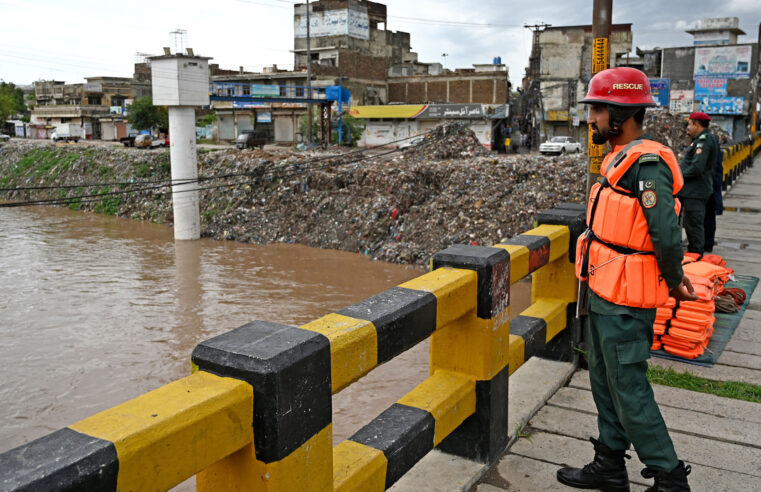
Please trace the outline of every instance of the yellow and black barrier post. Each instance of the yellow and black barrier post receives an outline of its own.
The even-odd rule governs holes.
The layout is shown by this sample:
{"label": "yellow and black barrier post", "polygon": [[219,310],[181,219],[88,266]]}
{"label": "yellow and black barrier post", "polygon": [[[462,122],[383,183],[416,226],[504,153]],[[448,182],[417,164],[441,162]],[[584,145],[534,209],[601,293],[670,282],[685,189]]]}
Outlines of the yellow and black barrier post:
{"label": "yellow and black barrier post", "polygon": [[332,446],[331,361],[329,340],[324,335],[290,326],[261,321],[254,321],[199,344],[192,353],[192,362],[199,371],[244,381],[253,388],[252,422],[253,441],[228,457],[212,465],[197,475],[198,491],[245,490],[276,491],[331,490],[333,477]]}
{"label": "yellow and black barrier post", "polygon": [[167,490],[249,443],[253,437],[250,422],[252,417],[253,395],[250,385],[233,379],[219,377],[208,373],[196,373],[87,418],[77,423],[4,453],[0,455],[0,489],[9,491],[68,490],[126,491],[131,490]]}
{"label": "yellow and black barrier post", "polygon": [[431,263],[432,270],[450,268],[475,271],[477,281],[476,298],[476,310],[457,322],[451,323],[436,332],[431,338],[431,348],[430,371],[449,371],[465,375],[475,381],[475,404],[474,413],[466,419],[444,439],[438,444],[440,450],[482,462],[493,462],[506,447],[508,434],[507,424],[509,364],[509,320],[508,311],[510,287],[510,254],[502,248],[465,245],[456,245],[434,254]]}

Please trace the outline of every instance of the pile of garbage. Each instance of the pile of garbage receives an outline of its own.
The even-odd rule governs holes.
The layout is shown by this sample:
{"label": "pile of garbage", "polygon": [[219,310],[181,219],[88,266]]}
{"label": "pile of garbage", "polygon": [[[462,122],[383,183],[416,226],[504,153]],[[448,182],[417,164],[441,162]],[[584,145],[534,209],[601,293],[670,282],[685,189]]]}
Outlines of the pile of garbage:
{"label": "pile of garbage", "polygon": [[405,155],[414,156],[423,156],[428,159],[440,160],[490,155],[490,151],[481,145],[475,133],[463,123],[456,122],[442,124],[436,127],[426,134],[422,144],[404,150]]}
{"label": "pile of garbage", "polygon": [[[684,115],[673,114],[663,109],[653,109],[646,112],[644,123],[644,131],[652,135],[655,140],[671,148],[678,157],[681,157],[691,143],[691,139],[687,133],[687,117]],[[714,123],[710,123],[709,129],[716,137],[725,142],[731,139],[730,135],[722,128]]]}
{"label": "pile of garbage", "polygon": [[[226,150],[198,153],[202,236],[256,243],[289,242],[362,253],[376,259],[400,263],[425,264],[432,254],[453,244],[491,245],[530,229],[537,212],[557,206],[560,202],[583,202],[587,165],[583,155],[548,157],[537,155],[496,155],[479,145],[472,130],[448,126],[432,131],[423,144],[409,152],[384,152],[369,157],[366,152]],[[64,200],[58,203],[74,208],[163,223],[172,223],[168,153],[111,148],[46,147],[44,151],[55,155],[44,157],[39,150],[12,142],[13,151],[0,153],[0,177],[9,187],[75,184],[82,188],[24,191],[0,194],[0,200],[53,198]],[[114,192],[93,202],[78,196]],[[107,183],[94,187],[84,187],[91,183]],[[75,164],[50,164],[51,160]]]}

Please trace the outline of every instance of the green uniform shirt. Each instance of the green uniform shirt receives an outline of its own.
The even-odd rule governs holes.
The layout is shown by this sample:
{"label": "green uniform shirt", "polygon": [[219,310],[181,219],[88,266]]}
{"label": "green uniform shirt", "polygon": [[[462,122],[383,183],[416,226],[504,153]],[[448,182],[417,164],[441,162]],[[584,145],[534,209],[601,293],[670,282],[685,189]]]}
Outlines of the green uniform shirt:
{"label": "green uniform shirt", "polygon": [[[622,188],[635,192],[642,208],[648,226],[656,260],[663,278],[669,289],[676,287],[681,282],[683,275],[681,263],[683,256],[681,241],[681,231],[674,208],[675,200],[673,193],[673,176],[667,164],[658,154],[643,154],[618,181]],[[603,299],[590,290],[590,309],[598,314],[613,315],[622,314],[645,320],[652,318],[652,309],[636,308],[614,304]],[[642,196],[647,191],[649,196],[647,207],[643,202]],[[640,139],[653,139],[648,135],[642,135]],[[651,204],[653,192],[655,196],[655,203]]]}
{"label": "green uniform shirt", "polygon": [[718,146],[716,140],[707,128],[696,136],[680,163],[681,168],[685,183],[683,188],[679,193],[679,197],[706,199],[713,193],[713,174],[717,159]]}

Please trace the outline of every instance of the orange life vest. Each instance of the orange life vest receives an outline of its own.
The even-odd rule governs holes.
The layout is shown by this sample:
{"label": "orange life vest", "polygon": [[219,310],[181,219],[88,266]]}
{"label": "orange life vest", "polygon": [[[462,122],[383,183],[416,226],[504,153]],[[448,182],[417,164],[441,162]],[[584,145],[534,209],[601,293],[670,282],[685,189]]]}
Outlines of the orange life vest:
{"label": "orange life vest", "polygon": [[[618,183],[631,167],[644,154],[656,154],[665,161],[673,176],[673,196],[682,188],[684,181],[676,158],[669,148],[652,140],[635,140],[624,147],[619,146],[606,156],[601,167],[602,181],[592,186],[587,211],[587,230],[577,240],[576,274],[579,279],[588,282],[589,288],[602,298],[616,304],[644,308],[656,308],[668,300],[668,288],[657,265],[647,223],[635,190],[627,190]],[[675,214],[679,214],[680,204],[676,199]]]}

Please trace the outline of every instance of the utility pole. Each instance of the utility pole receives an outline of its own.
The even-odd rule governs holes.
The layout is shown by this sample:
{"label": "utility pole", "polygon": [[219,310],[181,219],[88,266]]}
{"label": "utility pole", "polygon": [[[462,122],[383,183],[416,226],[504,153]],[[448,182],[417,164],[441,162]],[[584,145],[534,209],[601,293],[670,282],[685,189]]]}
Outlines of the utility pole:
{"label": "utility pole", "polygon": [[[542,23],[533,25],[523,25],[533,33],[532,50],[529,60],[528,76],[529,82],[526,92],[529,104],[527,110],[532,112],[532,125],[530,136],[531,148],[536,148],[538,143],[538,132],[536,126],[541,129],[544,116],[543,111],[543,105],[541,91],[541,57],[540,36],[544,29],[552,26],[549,24]],[[539,110],[540,115],[537,115],[537,107]]]}
{"label": "utility pole", "polygon": [[[609,68],[610,50],[609,46],[612,12],[612,0],[593,0],[593,20],[592,33],[593,39],[591,76]],[[586,183],[586,193],[588,198],[592,185],[600,178],[600,169],[605,152],[604,146],[594,144],[592,140],[592,131],[591,126],[588,130],[588,145],[589,165]]]}
{"label": "utility pole", "polygon": [[309,101],[307,107],[307,121],[308,125],[307,130],[307,145],[311,146],[313,137],[312,132],[312,113],[313,107],[311,101],[312,97],[311,78],[311,51],[310,28],[310,7],[309,0],[306,0],[306,6],[307,14],[306,12],[307,44],[307,96]]}

